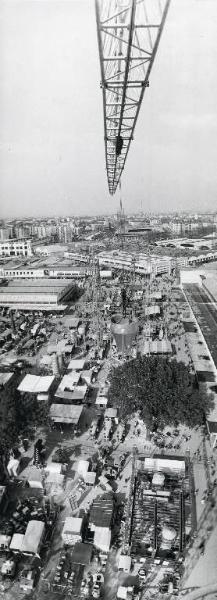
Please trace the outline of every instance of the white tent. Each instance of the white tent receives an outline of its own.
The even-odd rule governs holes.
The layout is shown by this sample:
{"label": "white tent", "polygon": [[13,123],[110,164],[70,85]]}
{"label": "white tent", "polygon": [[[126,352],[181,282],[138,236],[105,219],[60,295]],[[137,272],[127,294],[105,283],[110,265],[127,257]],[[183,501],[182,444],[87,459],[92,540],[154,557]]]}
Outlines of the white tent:
{"label": "white tent", "polygon": [[30,520],[27,526],[23,541],[22,550],[25,553],[32,554],[36,554],[39,552],[42,542],[44,534],[45,529],[45,525],[42,521]]}
{"label": "white tent", "polygon": [[77,473],[83,477],[85,477],[87,472],[88,472],[89,466],[89,461],[87,460],[79,460],[78,462],[74,464],[74,467]]}
{"label": "white tent", "polygon": [[97,527],[95,528],[94,539],[94,545],[100,550],[104,552],[109,552],[111,541],[111,532],[109,528],[105,527]]}
{"label": "white tent", "polygon": [[131,567],[131,556],[125,555],[121,555],[119,556],[118,569],[121,570],[126,573],[130,573]]}
{"label": "white tent", "polygon": [[12,538],[10,546],[10,550],[12,550],[15,552],[21,552],[22,550],[23,542],[25,535],[26,534],[15,533]]}

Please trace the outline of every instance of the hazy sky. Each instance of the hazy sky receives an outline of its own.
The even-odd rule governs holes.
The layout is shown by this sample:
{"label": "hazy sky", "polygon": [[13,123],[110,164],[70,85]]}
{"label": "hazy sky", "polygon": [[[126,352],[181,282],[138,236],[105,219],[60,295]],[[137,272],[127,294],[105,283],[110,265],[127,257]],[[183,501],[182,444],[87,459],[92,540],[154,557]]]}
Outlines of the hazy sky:
{"label": "hazy sky", "polygon": [[[0,194],[1,216],[5,217],[112,212],[118,209],[119,195],[109,196],[105,168],[102,98],[100,86],[100,72],[96,31],[94,0],[0,0]],[[150,79],[150,87],[146,90],[135,133],[122,179],[123,200],[126,211],[140,209],[142,203],[143,211],[161,211],[186,209],[201,210],[217,208],[217,0],[171,0],[171,5]]]}

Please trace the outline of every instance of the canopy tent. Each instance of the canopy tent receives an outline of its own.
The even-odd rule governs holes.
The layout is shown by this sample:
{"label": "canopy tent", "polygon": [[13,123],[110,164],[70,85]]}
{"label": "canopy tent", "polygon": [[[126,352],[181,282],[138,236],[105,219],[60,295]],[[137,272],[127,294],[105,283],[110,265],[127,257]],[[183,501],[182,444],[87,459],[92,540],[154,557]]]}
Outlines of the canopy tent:
{"label": "canopy tent", "polygon": [[107,553],[109,552],[111,541],[111,531],[109,528],[105,527],[97,527],[96,529],[95,527],[94,538],[94,545],[100,550]]}

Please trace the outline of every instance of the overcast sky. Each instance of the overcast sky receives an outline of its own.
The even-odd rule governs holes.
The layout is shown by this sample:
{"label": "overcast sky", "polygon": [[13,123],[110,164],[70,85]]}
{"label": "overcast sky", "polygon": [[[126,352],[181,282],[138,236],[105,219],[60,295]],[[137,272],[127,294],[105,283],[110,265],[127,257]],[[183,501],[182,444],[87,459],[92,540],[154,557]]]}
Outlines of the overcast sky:
{"label": "overcast sky", "polygon": [[[100,86],[100,72],[96,31],[94,0],[0,0],[0,201],[2,217],[87,214],[115,212],[118,208],[119,196],[109,196],[105,168],[102,98]],[[215,210],[217,203],[217,0],[171,0],[171,5],[150,79],[150,87],[146,90],[122,180],[123,203],[126,211],[140,210],[142,202],[143,211],[196,210]]]}

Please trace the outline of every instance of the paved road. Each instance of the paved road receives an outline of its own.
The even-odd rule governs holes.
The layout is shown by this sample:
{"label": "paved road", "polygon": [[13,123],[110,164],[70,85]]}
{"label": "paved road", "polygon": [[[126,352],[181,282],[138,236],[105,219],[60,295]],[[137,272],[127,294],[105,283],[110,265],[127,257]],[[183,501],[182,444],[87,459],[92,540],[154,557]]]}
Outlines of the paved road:
{"label": "paved road", "polygon": [[217,593],[217,582],[213,584],[201,587],[189,593],[184,596],[185,600],[196,600],[200,598],[204,598],[210,595],[213,595]]}
{"label": "paved road", "polygon": [[211,353],[216,366],[217,368],[217,346],[216,342],[217,338],[217,311],[213,303],[211,303],[209,298],[206,293],[202,290],[195,284],[191,285],[185,287],[185,293],[194,313],[205,339]]}

